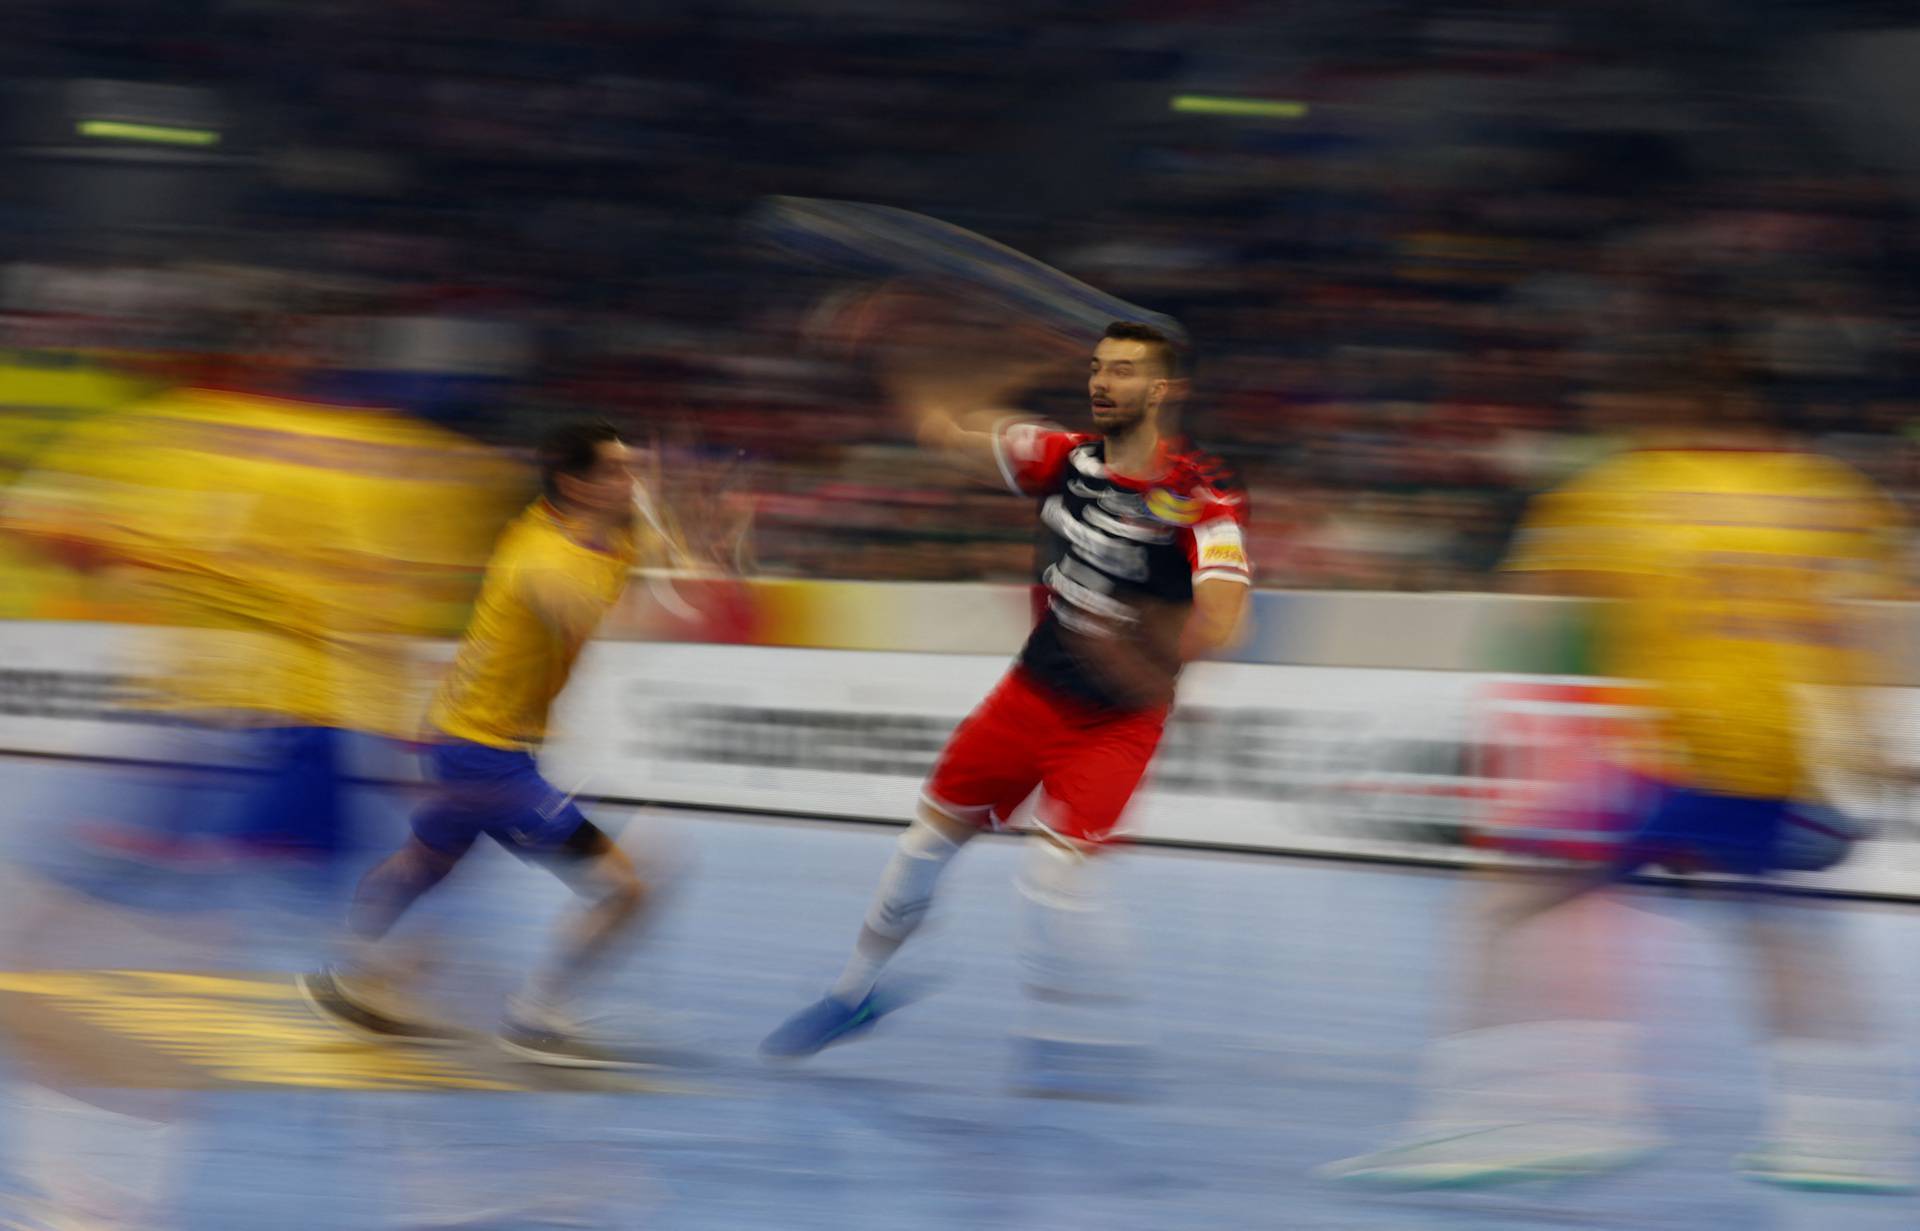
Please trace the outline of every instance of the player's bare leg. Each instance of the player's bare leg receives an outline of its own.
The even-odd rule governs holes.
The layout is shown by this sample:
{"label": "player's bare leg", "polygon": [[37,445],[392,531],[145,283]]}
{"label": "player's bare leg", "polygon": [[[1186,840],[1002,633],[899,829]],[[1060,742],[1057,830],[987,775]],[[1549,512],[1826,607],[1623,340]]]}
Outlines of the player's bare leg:
{"label": "player's bare leg", "polygon": [[437,851],[411,837],[405,845],[363,876],[357,887],[347,917],[349,934],[362,944],[371,945],[381,942],[410,908],[443,880],[459,862],[460,856]]}
{"label": "player's bare leg", "polygon": [[387,945],[388,935],[410,908],[448,876],[462,856],[438,851],[411,836],[403,846],[361,877],[347,914],[347,936],[342,960],[318,972],[301,976],[298,984],[312,1006],[321,1016],[355,1033],[380,1040],[416,1044],[434,1044],[455,1041],[458,1033],[422,1012],[406,995],[406,985],[412,981],[412,963]]}
{"label": "player's bare leg", "polygon": [[[1538,926],[1559,910],[1584,903],[1610,879],[1603,874],[1580,870],[1496,870],[1475,875],[1458,947],[1466,956],[1466,967],[1460,980],[1461,1012],[1457,1028],[1466,1031],[1511,1023],[1539,1011],[1544,989],[1537,985],[1550,973],[1539,960]],[[1552,989],[1562,995],[1588,999],[1577,986]]]}
{"label": "player's bare leg", "polygon": [[605,1049],[585,1039],[577,999],[585,982],[625,946],[646,914],[652,895],[631,857],[596,826],[587,825],[549,865],[584,903],[562,926],[553,956],[531,975],[523,987],[510,998],[502,1042],[508,1049],[543,1062],[585,1066],[610,1059]]}
{"label": "player's bare leg", "polygon": [[900,837],[877,887],[846,966],[825,997],[788,1019],[762,1043],[765,1055],[794,1058],[805,1056],[864,1032],[894,1005],[875,991],[885,966],[919,927],[928,913],[939,877],[955,854],[980,831],[976,824],[953,817],[923,801],[914,821]]}

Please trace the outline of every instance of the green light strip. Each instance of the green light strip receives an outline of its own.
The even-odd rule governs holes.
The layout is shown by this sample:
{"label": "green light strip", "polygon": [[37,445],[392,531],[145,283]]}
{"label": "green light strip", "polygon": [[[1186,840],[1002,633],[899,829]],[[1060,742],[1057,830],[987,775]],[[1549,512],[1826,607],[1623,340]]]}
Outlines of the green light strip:
{"label": "green light strip", "polygon": [[203,147],[217,145],[221,138],[217,131],[115,121],[90,120],[80,122],[77,127],[78,134],[91,138]]}
{"label": "green light strip", "polygon": [[1176,95],[1171,101],[1170,110],[1183,113],[1250,117],[1296,119],[1306,116],[1309,109],[1307,104],[1298,102],[1196,95]]}

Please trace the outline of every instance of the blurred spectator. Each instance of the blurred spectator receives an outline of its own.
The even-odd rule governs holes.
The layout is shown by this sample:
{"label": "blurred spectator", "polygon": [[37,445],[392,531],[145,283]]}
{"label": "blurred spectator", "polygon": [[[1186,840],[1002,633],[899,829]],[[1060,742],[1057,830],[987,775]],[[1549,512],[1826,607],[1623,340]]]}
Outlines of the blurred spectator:
{"label": "blurred spectator", "polygon": [[[213,334],[272,305],[380,338],[352,391],[487,439],[526,440],[547,417],[591,410],[704,451],[747,450],[760,495],[756,559],[771,574],[920,580],[1017,579],[1027,571],[1023,511],[925,471],[903,447],[861,370],[801,346],[799,324],[821,288],[741,247],[734,220],[768,192],[885,201],[973,227],[1189,324],[1203,357],[1190,428],[1244,471],[1253,499],[1263,585],[1465,589],[1481,585],[1519,506],[1609,447],[1609,398],[1648,347],[1708,332],[1740,343],[1785,417],[1911,504],[1920,493],[1903,385],[1916,363],[1911,211],[1885,178],[1837,151],[1864,148],[1764,83],[1761,65],[1791,65],[1795,37],[1847,31],[1865,10],[1761,2],[1768,20],[1709,22],[1594,6],[1341,4],[1100,6],[743,0],[693,7],[610,0],[537,5],[169,0],[138,19],[99,3],[23,5],[10,53],[39,79],[178,83],[168,105],[224,120],[216,153],[180,161],[49,158],[34,123],[71,135],[71,93],[46,93],[11,148],[10,261],[0,275],[0,339],[17,349],[82,351],[173,380]],[[1178,114],[1168,101],[1183,92],[1301,99],[1306,113],[1285,119]],[[1085,411],[1068,369],[1036,407],[1078,424]],[[103,209],[116,195],[150,202],[138,219]],[[332,340],[364,355],[366,336]]]}

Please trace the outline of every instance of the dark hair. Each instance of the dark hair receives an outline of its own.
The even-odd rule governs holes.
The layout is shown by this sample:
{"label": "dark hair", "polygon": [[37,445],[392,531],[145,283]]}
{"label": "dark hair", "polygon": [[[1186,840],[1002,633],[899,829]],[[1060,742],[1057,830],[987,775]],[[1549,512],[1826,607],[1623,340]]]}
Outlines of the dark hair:
{"label": "dark hair", "polygon": [[578,476],[587,473],[598,463],[601,445],[622,439],[614,425],[603,421],[579,421],[558,425],[544,437],[539,447],[538,460],[542,494],[549,500],[559,499],[557,479],[563,475]]}
{"label": "dark hair", "polygon": [[1171,379],[1186,377],[1189,373],[1191,356],[1187,347],[1156,327],[1135,321],[1114,321],[1108,325],[1101,336],[1105,339],[1143,342],[1150,347],[1167,377]]}

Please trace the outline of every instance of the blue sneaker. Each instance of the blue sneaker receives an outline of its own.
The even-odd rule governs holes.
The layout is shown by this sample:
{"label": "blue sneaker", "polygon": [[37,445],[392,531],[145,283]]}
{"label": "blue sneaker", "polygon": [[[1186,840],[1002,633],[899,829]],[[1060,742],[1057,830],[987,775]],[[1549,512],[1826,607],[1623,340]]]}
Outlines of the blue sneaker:
{"label": "blue sneaker", "polygon": [[899,1006],[901,1002],[884,1000],[876,989],[854,1005],[830,995],[801,1010],[786,1020],[763,1041],[761,1048],[763,1055],[782,1058],[800,1058],[813,1055],[829,1046],[858,1036],[870,1030],[884,1014]]}

